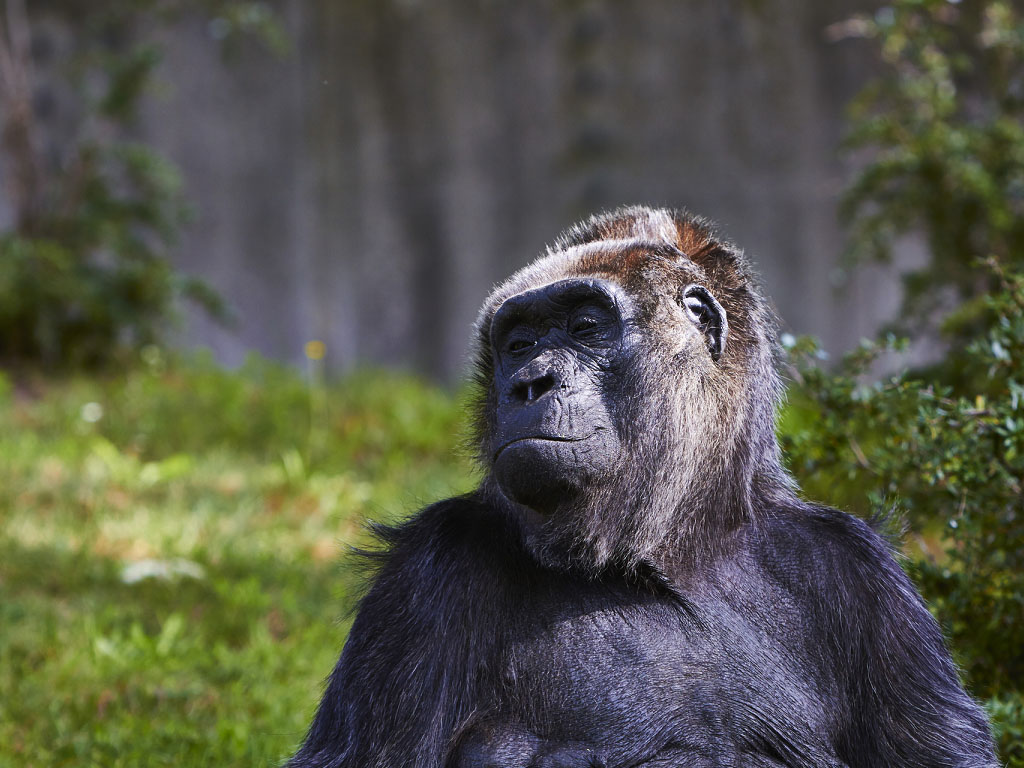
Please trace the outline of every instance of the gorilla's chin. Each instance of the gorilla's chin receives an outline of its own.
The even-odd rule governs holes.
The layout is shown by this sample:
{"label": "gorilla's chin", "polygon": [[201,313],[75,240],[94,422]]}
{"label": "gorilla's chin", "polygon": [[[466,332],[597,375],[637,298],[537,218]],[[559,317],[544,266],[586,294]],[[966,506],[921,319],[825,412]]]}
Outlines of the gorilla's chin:
{"label": "gorilla's chin", "polygon": [[576,442],[554,439],[533,437],[515,440],[499,450],[494,463],[494,475],[502,492],[511,500],[545,516],[549,516],[576,496],[587,472],[580,462]]}

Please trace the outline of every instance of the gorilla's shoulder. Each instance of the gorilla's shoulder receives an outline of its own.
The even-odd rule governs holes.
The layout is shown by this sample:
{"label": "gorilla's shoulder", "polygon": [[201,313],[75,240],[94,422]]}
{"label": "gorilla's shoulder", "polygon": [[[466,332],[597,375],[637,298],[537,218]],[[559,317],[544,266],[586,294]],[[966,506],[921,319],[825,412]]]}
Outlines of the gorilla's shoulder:
{"label": "gorilla's shoulder", "polygon": [[828,506],[806,503],[795,503],[789,506],[777,509],[752,528],[750,532],[751,539],[759,547],[797,549],[802,555],[829,552],[840,554],[874,557],[879,553],[888,556],[892,554],[892,547],[887,529],[889,523],[881,518],[866,521],[853,515]]}
{"label": "gorilla's shoulder", "polygon": [[373,524],[370,528],[374,541],[370,547],[358,551],[373,571],[383,574],[392,569],[399,568],[412,577],[425,576],[453,569],[472,569],[518,557],[521,553],[522,531],[516,518],[479,491],[433,503],[405,520],[393,525]]}
{"label": "gorilla's shoulder", "polygon": [[801,582],[827,588],[871,581],[897,579],[901,584],[905,580],[888,533],[886,521],[881,519],[866,521],[836,509],[821,505],[801,503],[782,509],[750,529],[747,538],[748,549],[766,570],[781,575],[798,574]]}

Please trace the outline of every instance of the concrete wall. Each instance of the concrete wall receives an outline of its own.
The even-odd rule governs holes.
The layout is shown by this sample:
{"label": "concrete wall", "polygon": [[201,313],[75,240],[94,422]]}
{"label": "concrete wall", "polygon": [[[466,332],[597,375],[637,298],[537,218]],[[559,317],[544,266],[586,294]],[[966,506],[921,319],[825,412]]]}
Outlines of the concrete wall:
{"label": "concrete wall", "polygon": [[830,284],[843,243],[833,210],[847,174],[837,157],[844,104],[865,79],[871,54],[857,43],[826,43],[823,28],[866,5],[852,0],[809,3],[796,0],[548,0],[292,0],[281,7],[294,50],[281,60],[252,44],[226,61],[202,20],[186,21],[166,32],[161,87],[147,103],[140,132],[182,168],[197,215],[177,255],[181,268],[207,278],[237,308],[238,326],[227,330],[194,316],[185,334],[186,343],[210,345],[230,364],[252,349],[285,360],[300,360],[306,339],[324,339],[334,369],[368,363],[409,367],[449,380],[461,370],[475,309],[493,284],[530,259],[563,228],[588,212],[631,202],[684,206],[711,217],[755,259],[788,329],[818,334],[836,352],[849,347],[894,309],[898,296],[889,282],[867,276],[838,299]]}

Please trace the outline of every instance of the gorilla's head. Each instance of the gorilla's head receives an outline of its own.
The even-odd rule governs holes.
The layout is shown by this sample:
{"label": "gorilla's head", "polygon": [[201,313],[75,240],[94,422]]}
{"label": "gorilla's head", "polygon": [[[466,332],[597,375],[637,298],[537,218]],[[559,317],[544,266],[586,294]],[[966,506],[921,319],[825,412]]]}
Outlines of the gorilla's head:
{"label": "gorilla's head", "polygon": [[477,376],[482,395],[478,413],[478,445],[490,475],[486,485],[517,506],[528,522],[529,540],[536,553],[551,564],[576,564],[595,571],[612,561],[631,567],[641,562],[692,560],[714,542],[724,542],[728,530],[766,511],[755,508],[755,499],[769,504],[790,493],[774,434],[774,411],[781,389],[776,369],[773,318],[738,250],[716,239],[705,222],[680,212],[630,207],[589,220],[565,233],[545,255],[504,282],[485,302],[477,323]]}

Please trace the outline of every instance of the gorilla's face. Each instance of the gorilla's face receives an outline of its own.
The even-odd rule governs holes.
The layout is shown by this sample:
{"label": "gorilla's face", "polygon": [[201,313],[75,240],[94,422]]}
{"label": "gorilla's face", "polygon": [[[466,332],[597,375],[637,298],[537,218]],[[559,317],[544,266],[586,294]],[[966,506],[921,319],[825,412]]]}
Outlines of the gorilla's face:
{"label": "gorilla's face", "polygon": [[495,477],[506,496],[545,515],[584,489],[597,486],[614,471],[621,453],[620,431],[613,417],[612,399],[630,346],[631,308],[628,299],[617,285],[597,278],[564,280],[513,296],[499,307],[491,323],[491,342],[495,367],[497,410],[491,448]]}
{"label": "gorilla's face", "polygon": [[[622,470],[628,437],[636,438],[629,413],[640,396],[631,390],[630,375],[643,369],[642,323],[638,321],[636,303],[619,284],[599,277],[569,278],[514,295],[503,302],[493,316],[490,327],[490,342],[494,365],[495,414],[489,447],[494,475],[505,496],[547,517],[584,493],[591,494],[615,482]],[[688,335],[694,346],[706,346],[709,361],[719,355],[725,339],[725,314],[707,290],[691,284],[670,302],[692,330]]]}

